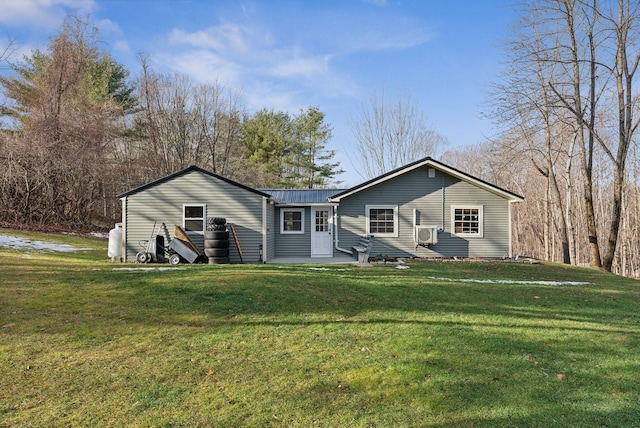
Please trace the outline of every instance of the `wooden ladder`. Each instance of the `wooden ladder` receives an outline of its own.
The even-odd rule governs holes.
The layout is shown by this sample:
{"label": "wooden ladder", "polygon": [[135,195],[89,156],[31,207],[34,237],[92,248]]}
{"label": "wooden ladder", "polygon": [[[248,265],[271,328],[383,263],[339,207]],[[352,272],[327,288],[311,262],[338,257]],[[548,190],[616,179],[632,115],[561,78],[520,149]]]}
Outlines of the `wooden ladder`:
{"label": "wooden ladder", "polygon": [[243,252],[242,251],[236,232],[234,224],[230,224],[230,226],[239,255],[241,264],[244,264],[242,257]]}

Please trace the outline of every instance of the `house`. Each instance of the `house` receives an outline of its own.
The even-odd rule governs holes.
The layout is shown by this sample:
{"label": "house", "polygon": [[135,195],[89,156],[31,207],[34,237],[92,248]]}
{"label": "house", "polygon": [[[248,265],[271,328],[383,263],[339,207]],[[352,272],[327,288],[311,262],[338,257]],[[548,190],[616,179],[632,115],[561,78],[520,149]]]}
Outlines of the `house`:
{"label": "house", "polygon": [[[235,227],[245,263],[269,262],[282,257],[330,258],[351,253],[361,236],[374,235],[372,254],[395,256],[442,257],[511,257],[511,203],[522,201],[522,197],[427,157],[348,189],[255,189],[194,166],[121,194],[123,231],[122,236],[124,261],[134,261],[136,253],[144,249],[141,243],[149,239],[155,224],[166,223],[171,231],[173,224],[182,226],[198,246],[202,247],[208,218],[223,217]],[[231,244],[230,256],[232,264],[241,261],[237,249]]]}

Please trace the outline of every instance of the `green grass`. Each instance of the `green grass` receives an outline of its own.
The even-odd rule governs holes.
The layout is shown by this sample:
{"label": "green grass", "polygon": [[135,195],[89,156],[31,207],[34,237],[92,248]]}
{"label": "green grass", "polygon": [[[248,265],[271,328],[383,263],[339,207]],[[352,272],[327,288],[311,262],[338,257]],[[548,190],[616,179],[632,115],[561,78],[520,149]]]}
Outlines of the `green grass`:
{"label": "green grass", "polygon": [[[428,427],[640,427],[640,283],[594,270],[547,264],[413,262],[405,271],[386,266],[367,268],[331,266],[321,272],[302,265],[190,265],[181,270],[159,272],[119,271],[106,258],[106,240],[76,236],[32,234],[0,229],[2,233],[71,244],[92,250],[70,253],[28,253],[0,248],[0,352],[0,426],[235,426],[370,427],[405,426]],[[588,285],[483,284],[459,281],[464,279],[586,281]]]}

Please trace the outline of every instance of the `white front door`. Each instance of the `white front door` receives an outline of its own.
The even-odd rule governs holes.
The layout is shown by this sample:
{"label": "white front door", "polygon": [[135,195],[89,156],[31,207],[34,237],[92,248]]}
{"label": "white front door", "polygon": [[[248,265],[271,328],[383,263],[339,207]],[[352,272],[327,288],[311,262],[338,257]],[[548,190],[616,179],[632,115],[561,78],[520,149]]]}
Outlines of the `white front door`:
{"label": "white front door", "polygon": [[332,257],[333,253],[331,223],[331,207],[311,207],[311,257]]}

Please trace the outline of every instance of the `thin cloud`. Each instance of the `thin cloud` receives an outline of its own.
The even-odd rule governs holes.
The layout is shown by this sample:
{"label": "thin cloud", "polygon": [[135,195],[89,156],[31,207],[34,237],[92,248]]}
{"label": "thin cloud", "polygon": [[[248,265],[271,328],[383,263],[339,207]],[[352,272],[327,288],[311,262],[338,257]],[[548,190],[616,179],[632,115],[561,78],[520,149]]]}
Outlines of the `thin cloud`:
{"label": "thin cloud", "polygon": [[108,19],[101,19],[95,24],[102,34],[112,33],[115,34],[121,34],[122,32],[120,26],[116,23]]}
{"label": "thin cloud", "polygon": [[267,77],[279,79],[312,79],[330,73],[330,55],[306,53],[301,47],[287,46],[277,46],[269,31],[235,25],[227,22],[201,31],[189,32],[182,29],[173,29],[169,35],[169,45],[181,48],[179,52],[175,52],[176,60],[166,60],[175,64],[174,68],[181,68],[196,76],[199,80],[206,76],[205,68],[209,70],[209,77],[212,71],[229,81],[239,81],[246,77],[263,78]]}
{"label": "thin cloud", "polygon": [[121,53],[126,55],[130,55],[131,53],[131,49],[128,42],[125,40],[116,40],[112,45],[114,49],[115,50]]}
{"label": "thin cloud", "polygon": [[173,29],[169,36],[169,43],[173,45],[189,45],[197,48],[210,49],[221,52],[228,52],[236,54],[246,53],[249,49],[249,42],[246,40],[247,36],[242,28],[236,25],[227,23],[216,27],[211,27],[205,30],[190,33],[180,29]]}
{"label": "thin cloud", "polygon": [[2,3],[2,13],[0,13],[0,23],[12,27],[27,25],[31,25],[37,28],[53,29],[58,28],[63,19],[69,12],[76,13],[91,13],[96,7],[94,0],[4,0]]}
{"label": "thin cloud", "polygon": [[387,5],[387,0],[364,0],[364,3],[368,3],[379,7],[383,7]]}
{"label": "thin cloud", "polygon": [[334,21],[332,35],[337,51],[346,54],[387,50],[400,51],[424,45],[432,41],[437,34],[435,26],[425,21],[402,15],[390,13],[383,16],[378,12],[364,15],[357,23],[349,23],[345,17],[337,17]]}
{"label": "thin cloud", "polygon": [[171,71],[189,76],[199,83],[205,84],[218,80],[232,86],[237,87],[242,85],[242,77],[245,73],[242,65],[228,59],[214,52],[201,49],[194,49],[176,53],[170,52],[159,52],[154,55],[154,62],[162,69],[167,69]]}
{"label": "thin cloud", "polygon": [[[224,17],[218,24],[202,29],[174,28],[167,34],[167,41],[152,54],[156,63],[166,69],[190,76],[201,84],[217,80],[241,89],[248,95],[248,105],[282,109],[301,108],[311,103],[337,97],[353,97],[360,83],[346,72],[340,70],[335,60],[363,52],[409,49],[429,42],[434,36],[425,22],[399,14],[370,11],[356,21],[331,9],[326,9],[313,14],[313,19],[308,15],[301,16],[297,25],[274,26],[273,17],[284,11],[243,8],[241,17],[234,21]],[[305,99],[304,104],[295,101]]]}
{"label": "thin cloud", "polygon": [[282,58],[272,60],[272,65],[268,68],[268,73],[276,77],[285,78],[310,78],[316,76],[324,75],[330,72],[330,60],[331,56],[327,55],[315,56],[309,56],[286,53],[278,55]]}
{"label": "thin cloud", "polygon": [[247,94],[246,100],[248,105],[251,110],[256,110],[264,108],[272,109],[277,111],[296,112],[309,104],[303,104],[299,101],[300,97],[299,91],[271,86],[262,82],[254,81],[250,81],[243,91]]}

